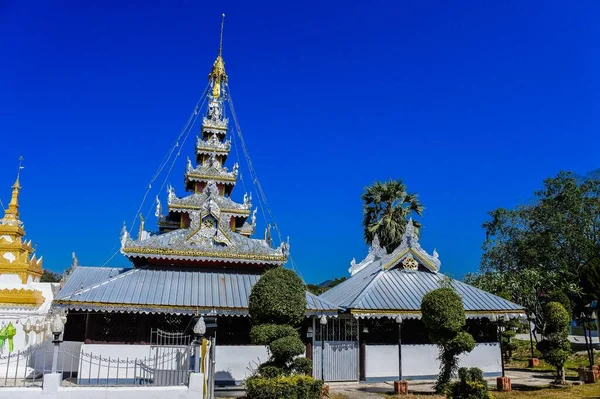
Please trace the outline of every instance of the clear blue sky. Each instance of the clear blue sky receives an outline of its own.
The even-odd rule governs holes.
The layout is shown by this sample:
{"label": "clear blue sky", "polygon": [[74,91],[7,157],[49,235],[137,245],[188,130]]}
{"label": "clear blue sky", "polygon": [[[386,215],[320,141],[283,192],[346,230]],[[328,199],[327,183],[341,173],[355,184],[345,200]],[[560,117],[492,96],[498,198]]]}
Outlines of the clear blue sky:
{"label": "clear blue sky", "polygon": [[[490,210],[527,201],[543,179],[565,168],[582,174],[599,167],[599,78],[600,2],[584,1],[332,2],[69,1],[0,1],[0,130],[2,137],[0,164],[0,196],[6,205],[20,155],[25,156],[21,208],[28,235],[35,241],[48,269],[60,271],[69,266],[72,250],[85,265],[102,265],[115,250],[123,221],[131,222],[152,175],[175,139],[206,84],[206,77],[217,54],[220,13],[226,12],[224,54],[235,106],[252,159],[282,232],[291,237],[291,249],[299,271],[308,283],[345,275],[352,257],[362,259],[366,252],[361,230],[361,191],[376,179],[401,178],[426,206],[421,244],[430,251],[437,247],[444,272],[457,277],[478,269],[484,233],[481,226]],[[188,140],[170,178],[181,196],[186,155],[193,154],[193,141]],[[127,260],[118,254],[109,264],[128,265]],[[233,196],[240,201],[244,191],[239,184]],[[146,226],[157,226],[153,215]]]}

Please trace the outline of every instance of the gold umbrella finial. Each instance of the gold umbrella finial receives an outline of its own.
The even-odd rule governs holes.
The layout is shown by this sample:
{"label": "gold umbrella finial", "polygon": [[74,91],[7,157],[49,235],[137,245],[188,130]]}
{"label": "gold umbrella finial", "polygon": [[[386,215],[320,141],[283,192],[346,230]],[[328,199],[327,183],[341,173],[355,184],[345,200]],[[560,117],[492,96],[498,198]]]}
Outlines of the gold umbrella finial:
{"label": "gold umbrella finial", "polygon": [[215,99],[221,97],[222,91],[227,81],[227,76],[225,70],[225,64],[222,55],[223,41],[224,21],[225,15],[223,12],[222,17],[220,35],[219,53],[217,58],[214,63],[210,74],[209,75],[209,80],[212,86],[212,94]]}

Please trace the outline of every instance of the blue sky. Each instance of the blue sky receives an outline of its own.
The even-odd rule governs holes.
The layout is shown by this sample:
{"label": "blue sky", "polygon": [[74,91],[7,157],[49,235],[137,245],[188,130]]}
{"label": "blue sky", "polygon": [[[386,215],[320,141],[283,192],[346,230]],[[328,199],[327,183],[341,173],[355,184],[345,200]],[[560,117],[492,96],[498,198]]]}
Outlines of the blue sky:
{"label": "blue sky", "polygon": [[[20,155],[25,156],[21,209],[28,235],[35,241],[48,269],[59,271],[69,266],[72,250],[85,265],[102,265],[114,253],[123,221],[131,222],[153,173],[176,138],[206,84],[206,77],[217,54],[220,13],[226,12],[224,55],[236,110],[252,160],[282,233],[291,236],[291,248],[299,273],[310,283],[345,275],[352,256],[361,259],[366,253],[361,230],[361,191],[376,179],[402,178],[410,190],[418,193],[425,207],[421,244],[430,251],[437,247],[444,272],[457,277],[478,269],[484,233],[481,226],[490,210],[528,201],[543,179],[565,169],[582,174],[598,168],[600,81],[598,2],[513,1],[409,2],[217,2],[5,1],[0,3],[0,128],[3,154],[0,158],[0,198],[7,204]],[[186,155],[194,153],[191,138],[185,145],[169,179],[181,196]],[[128,261],[119,254],[109,264],[128,265]],[[240,200],[244,190],[239,183],[233,197]],[[154,216],[146,224],[155,227]]]}

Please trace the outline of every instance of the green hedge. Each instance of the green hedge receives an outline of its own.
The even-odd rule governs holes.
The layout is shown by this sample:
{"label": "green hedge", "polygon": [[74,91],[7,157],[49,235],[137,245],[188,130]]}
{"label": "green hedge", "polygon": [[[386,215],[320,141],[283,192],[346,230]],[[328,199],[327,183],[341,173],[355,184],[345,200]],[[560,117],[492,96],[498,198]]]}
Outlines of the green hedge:
{"label": "green hedge", "polygon": [[291,270],[279,266],[264,273],[252,289],[249,301],[249,311],[254,325],[267,324],[280,324],[294,326],[298,326],[304,321],[306,309],[305,285],[299,277]]}
{"label": "green hedge", "polygon": [[305,353],[305,346],[301,339],[297,336],[288,336],[280,338],[274,341],[269,345],[269,349],[274,359],[277,364],[286,364],[289,360],[294,358]]}
{"label": "green hedge", "polygon": [[250,339],[253,344],[258,345],[262,345],[266,346],[278,339],[283,337],[290,336],[294,336],[299,338],[298,331],[294,327],[287,325],[265,324],[260,325],[256,325],[251,328],[250,335]]}
{"label": "green hedge", "polygon": [[459,376],[459,381],[452,383],[449,388],[450,388],[447,396],[450,399],[493,399],[488,390],[488,385],[483,376],[482,370],[475,368],[460,368],[458,372]]}
{"label": "green hedge", "polygon": [[323,381],[313,379],[312,377],[300,375],[273,378],[251,377],[246,380],[246,395],[248,399],[320,399],[322,393]]}

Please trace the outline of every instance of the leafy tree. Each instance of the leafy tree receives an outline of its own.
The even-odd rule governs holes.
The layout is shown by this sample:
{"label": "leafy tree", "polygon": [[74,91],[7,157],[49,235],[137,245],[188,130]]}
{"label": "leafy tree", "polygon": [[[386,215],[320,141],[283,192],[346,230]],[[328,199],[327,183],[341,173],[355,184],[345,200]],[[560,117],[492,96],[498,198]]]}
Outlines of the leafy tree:
{"label": "leafy tree", "polygon": [[253,325],[250,334],[251,341],[255,344],[268,346],[270,354],[270,359],[259,366],[258,372],[262,377],[269,378],[294,373],[306,373],[308,367],[306,362],[293,360],[298,356],[304,353],[305,348],[297,330],[304,318],[306,308],[305,287],[301,279],[292,271],[281,267],[277,267],[266,272],[254,286],[249,299],[249,310]]}
{"label": "leafy tree", "polygon": [[306,289],[310,292],[316,295],[319,295],[338,285],[347,280],[347,277],[339,277],[341,278],[336,278],[332,281],[330,280],[317,285],[313,284],[307,284]]}
{"label": "leafy tree", "polygon": [[52,272],[48,270],[43,270],[42,276],[41,277],[40,282],[53,282],[51,283],[60,282],[61,280],[61,276],[57,273]]}
{"label": "leafy tree", "polygon": [[444,393],[447,389],[452,376],[457,371],[458,357],[461,353],[472,351],[476,343],[472,336],[463,330],[466,324],[465,310],[461,298],[453,288],[444,287],[429,292],[423,298],[421,306],[422,318],[431,339],[440,349],[441,368],[435,388],[438,393]]}
{"label": "leafy tree", "polygon": [[[406,187],[401,180],[391,181],[387,182],[376,182],[372,185],[365,188],[362,198],[364,205],[364,209],[363,224],[365,241],[370,245],[376,234],[380,241],[380,246],[385,247],[389,254],[399,246],[408,220],[413,213],[420,216],[424,209],[420,203],[416,194],[411,194],[407,193]],[[419,222],[414,222],[416,230],[420,227]]]}
{"label": "leafy tree", "polygon": [[569,331],[570,315],[560,303],[556,302],[550,302],[544,306],[544,311],[546,322],[546,327],[544,339],[537,344],[537,348],[543,354],[545,361],[556,368],[556,383],[565,384],[565,374],[564,365],[571,353],[570,344],[568,339]]}
{"label": "leafy tree", "polygon": [[524,306],[528,312],[535,316],[536,329],[543,331],[545,323],[543,305],[551,300],[551,294],[558,292],[567,293],[568,299],[577,312],[600,292],[600,177],[596,174],[582,179],[569,172],[560,172],[557,176],[544,180],[542,189],[534,192],[534,199],[530,203],[511,209],[500,208],[490,212],[491,219],[483,224],[486,234],[481,265],[482,276],[469,276],[469,281],[479,287],[498,294],[508,294],[510,299]]}

